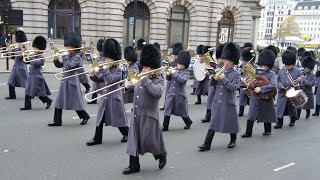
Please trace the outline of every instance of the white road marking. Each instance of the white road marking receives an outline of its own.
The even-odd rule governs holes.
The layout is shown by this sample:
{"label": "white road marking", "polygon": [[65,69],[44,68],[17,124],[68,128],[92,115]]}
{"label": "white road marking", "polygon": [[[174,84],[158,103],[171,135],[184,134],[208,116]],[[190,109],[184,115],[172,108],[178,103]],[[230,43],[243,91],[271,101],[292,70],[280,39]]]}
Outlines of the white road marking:
{"label": "white road marking", "polygon": [[8,84],[6,83],[0,83],[0,86],[6,86]]}
{"label": "white road marking", "polygon": [[5,153],[9,152],[9,150],[4,150]]}
{"label": "white road marking", "polygon": [[296,164],[294,163],[289,163],[289,164],[282,166],[273,170],[274,171],[276,172],[290,167]]}
{"label": "white road marking", "polygon": [[49,90],[52,92],[58,92],[60,90]]}

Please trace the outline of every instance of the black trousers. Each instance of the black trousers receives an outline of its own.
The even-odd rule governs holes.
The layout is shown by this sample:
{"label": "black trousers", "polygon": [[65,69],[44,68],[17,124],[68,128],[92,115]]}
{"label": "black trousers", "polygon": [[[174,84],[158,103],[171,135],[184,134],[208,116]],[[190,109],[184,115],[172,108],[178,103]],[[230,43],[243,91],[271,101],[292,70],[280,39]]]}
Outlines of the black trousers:
{"label": "black trousers", "polygon": [[[62,109],[55,108],[54,117],[54,123],[58,124],[62,124]],[[76,112],[78,115],[80,119],[90,118],[89,114],[84,110],[76,110]]]}
{"label": "black trousers", "polygon": [[12,98],[16,98],[15,87],[14,86],[10,86],[9,84],[9,97]]}

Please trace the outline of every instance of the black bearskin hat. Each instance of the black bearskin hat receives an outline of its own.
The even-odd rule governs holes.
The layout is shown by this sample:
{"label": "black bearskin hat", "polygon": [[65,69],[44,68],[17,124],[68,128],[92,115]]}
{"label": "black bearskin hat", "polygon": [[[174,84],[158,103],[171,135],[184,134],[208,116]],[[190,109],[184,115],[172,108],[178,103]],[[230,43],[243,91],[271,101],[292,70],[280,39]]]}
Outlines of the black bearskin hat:
{"label": "black bearskin hat", "polygon": [[293,51],[296,55],[297,53],[298,52],[296,48],[292,46],[288,46],[287,49],[288,50],[290,50]]}
{"label": "black bearskin hat", "polygon": [[247,47],[250,47],[254,49],[254,47],[252,43],[248,42],[247,42],[245,43],[244,44],[242,48],[243,48],[243,49]]}
{"label": "black bearskin hat", "polygon": [[223,51],[223,49],[225,45],[226,44],[222,44],[218,46],[216,50],[216,54],[215,54],[217,59],[220,59]]}
{"label": "black bearskin hat", "polygon": [[34,40],[32,44],[32,47],[37,48],[40,50],[45,50],[46,48],[47,43],[46,39],[42,36],[37,36]]}
{"label": "black bearskin hat", "polygon": [[157,42],[156,41],[153,45],[156,46],[160,51],[160,44]]}
{"label": "black bearskin hat", "polygon": [[137,42],[137,46],[138,50],[141,50],[146,43],[144,39],[140,38]]}
{"label": "black bearskin hat", "polygon": [[270,70],[271,69],[272,69],[274,65],[274,63],[276,58],[273,51],[269,50],[262,50],[259,55],[257,65],[261,66],[264,65],[268,66]]}
{"label": "black bearskin hat", "polygon": [[180,53],[179,53],[177,58],[176,61],[177,64],[182,64],[186,67],[184,68],[188,68],[190,63],[191,57],[190,53],[186,51],[180,51]]}
{"label": "black bearskin hat", "polygon": [[140,57],[140,65],[143,66],[149,67],[155,69],[157,69],[161,67],[161,54],[159,50],[154,45],[150,44],[146,45],[145,45],[142,49]]}
{"label": "black bearskin hat", "polygon": [[18,29],[15,33],[15,38],[17,43],[22,43],[27,41],[27,39],[26,35],[23,31],[19,30]]}
{"label": "black bearskin hat", "polygon": [[252,59],[253,62],[255,62],[255,58],[256,58],[254,49],[251,47],[245,47],[247,48],[243,48],[243,51],[242,49],[241,54],[243,61],[250,61]]}
{"label": "black bearskin hat", "polygon": [[309,57],[307,56],[312,57],[313,57],[313,54],[309,51],[305,51],[302,55],[302,59],[305,57]]}
{"label": "black bearskin hat", "polygon": [[299,48],[298,51],[298,56],[302,57],[303,53],[306,52],[305,48]]}
{"label": "black bearskin hat", "polygon": [[223,50],[221,57],[223,59],[229,60],[234,62],[235,66],[236,65],[239,63],[240,55],[240,48],[236,43],[230,42],[226,44]]}
{"label": "black bearskin hat", "polygon": [[204,45],[199,45],[198,44],[197,48],[196,52],[197,50],[197,55],[202,55],[202,50],[203,52]]}
{"label": "black bearskin hat", "polygon": [[305,68],[306,67],[310,69],[311,70],[313,70],[315,66],[316,62],[313,57],[307,56],[308,57],[304,57],[302,60],[302,67]]}
{"label": "black bearskin hat", "polygon": [[296,54],[295,52],[290,50],[287,50],[283,52],[282,56],[282,60],[283,64],[288,65],[295,65],[296,63]]}
{"label": "black bearskin hat", "polygon": [[128,61],[135,63],[137,61],[138,55],[134,48],[135,47],[129,46],[125,48],[124,51],[124,58]]}
{"label": "black bearskin hat", "polygon": [[[207,54],[205,53],[209,52],[209,49],[213,47],[210,46],[204,46],[203,49],[202,55]],[[211,51],[210,54],[211,58],[213,54],[213,51]]]}
{"label": "black bearskin hat", "polygon": [[99,39],[97,42],[97,46],[96,44],[98,52],[102,52],[103,51],[103,47],[104,39]]}
{"label": "black bearskin hat", "polygon": [[64,40],[64,45],[65,47],[69,46],[75,48],[80,48],[81,46],[82,41],[81,38],[80,34],[78,32],[72,31],[74,32],[70,32],[65,35]]}
{"label": "black bearskin hat", "polygon": [[114,39],[110,38],[106,40],[105,41],[103,44],[103,56],[107,58],[110,58],[114,60],[120,60],[122,56],[122,54],[121,47],[118,41]]}
{"label": "black bearskin hat", "polygon": [[183,49],[183,47],[182,43],[179,42],[174,44],[172,54],[174,55],[178,55],[180,51],[184,50]]}
{"label": "black bearskin hat", "polygon": [[270,45],[266,47],[265,50],[271,50],[275,55],[275,57],[277,57],[279,52],[277,48],[277,47],[274,46],[274,45]]}

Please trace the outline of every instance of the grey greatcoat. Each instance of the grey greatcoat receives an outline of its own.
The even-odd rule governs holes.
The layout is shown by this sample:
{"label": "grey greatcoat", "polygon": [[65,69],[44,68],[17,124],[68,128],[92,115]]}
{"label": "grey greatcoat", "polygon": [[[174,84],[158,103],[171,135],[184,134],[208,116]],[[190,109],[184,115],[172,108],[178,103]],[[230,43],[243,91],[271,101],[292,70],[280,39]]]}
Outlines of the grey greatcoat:
{"label": "grey greatcoat", "polygon": [[[143,78],[134,88],[134,99],[133,106],[134,104],[134,109],[132,113],[128,139],[127,153],[132,156],[137,156],[140,154],[142,155],[148,152],[152,153],[154,155],[158,155],[166,153],[166,151],[163,139],[161,126],[159,120],[159,101],[163,92],[164,84],[164,80],[162,75],[158,75],[150,79],[148,78]],[[132,88],[128,90],[133,90]]]}
{"label": "grey greatcoat", "polygon": [[[277,118],[283,118],[284,115],[285,117],[285,110],[287,105],[288,109],[288,112],[290,117],[296,117],[297,113],[296,108],[289,104],[288,102],[288,107],[287,104],[286,92],[283,88],[291,89],[290,88],[294,86],[287,76],[285,67],[283,67],[279,72],[277,79],[278,92],[277,107]],[[295,80],[299,77],[301,77],[303,76],[302,71],[296,68],[293,68],[289,70],[290,75],[292,76],[293,80]]]}
{"label": "grey greatcoat", "polygon": [[[41,72],[41,69],[45,62],[45,60],[43,59],[42,60],[34,61],[30,62],[29,70],[29,74],[26,85],[25,91],[25,95],[33,97],[37,96],[41,96],[45,97],[46,96],[51,95],[50,91],[44,78]],[[35,56],[32,58],[30,60],[43,58],[42,54],[37,56]]]}
{"label": "grey greatcoat", "polygon": [[[133,103],[133,97],[134,93],[131,91],[124,91],[123,98],[124,98],[124,102],[125,104],[129,103]],[[139,72],[139,68],[137,64],[133,63],[134,64],[130,64],[128,67],[128,70],[133,70],[137,72],[138,74]]]}
{"label": "grey greatcoat", "polygon": [[186,84],[189,78],[189,72],[186,68],[182,70],[178,70],[178,71],[171,74],[171,83],[169,83],[168,90],[166,97],[165,104],[165,109],[164,114],[165,116],[169,116],[173,115],[182,117],[183,118],[187,118],[189,117],[188,108],[188,102],[186,92]]}
{"label": "grey greatcoat", "polygon": [[[94,91],[102,88],[102,86],[103,88],[105,83],[97,83],[93,81],[92,90]],[[106,60],[106,58],[102,56],[100,56],[96,58],[97,62],[100,63],[104,63]],[[102,71],[100,71],[95,74],[99,77]]]}
{"label": "grey greatcoat", "polygon": [[[260,99],[257,93],[253,92],[252,96],[250,98],[249,109],[248,116],[248,120],[255,121],[256,119],[259,124],[259,122],[270,123],[275,123],[277,122],[277,118],[273,99],[268,100],[264,100]],[[270,84],[260,87],[261,88],[261,92],[264,93],[269,92],[276,89],[277,87],[277,76],[273,71],[269,70],[267,71],[266,71],[264,76],[270,81]]]}
{"label": "grey greatcoat", "polygon": [[314,99],[313,86],[315,86],[316,82],[316,77],[314,73],[310,72],[306,74],[305,74],[300,82],[303,87],[303,91],[304,91],[308,98],[308,102],[300,109],[314,109]]}
{"label": "grey greatcoat", "polygon": [[216,89],[215,80],[212,78],[209,80],[210,84],[208,88],[208,92],[207,107],[206,105],[207,110],[211,110],[212,105],[214,98]]}
{"label": "grey greatcoat", "polygon": [[200,81],[197,81],[197,84],[195,94],[198,95],[208,95],[208,90],[210,81],[208,77],[206,76],[204,80]]}
{"label": "grey greatcoat", "polygon": [[[127,127],[128,125],[126,113],[124,106],[123,96],[123,92],[120,90],[108,95],[104,97],[98,101],[98,111],[97,116],[96,125],[99,126],[101,122],[105,122],[105,126],[120,127]],[[92,80],[100,83],[104,82],[106,86],[117,82],[121,80],[122,78],[122,73],[121,69],[115,66],[112,67],[104,70],[101,71],[103,71],[99,77],[95,76],[91,77]],[[120,88],[120,84],[116,84],[102,91],[102,95],[104,94]]]}
{"label": "grey greatcoat", "polygon": [[227,133],[237,133],[240,131],[239,122],[236,106],[235,95],[235,91],[239,88],[240,82],[240,73],[234,69],[231,68],[225,71],[225,76],[222,80],[217,80],[217,86],[215,96],[212,104],[211,111],[211,118],[210,125],[209,129],[216,132]]}
{"label": "grey greatcoat", "polygon": [[318,89],[317,87],[316,98],[316,105],[320,105],[320,77],[317,77],[317,85]]}
{"label": "grey greatcoat", "polygon": [[[82,74],[78,76],[80,83],[85,84],[85,83],[89,83],[89,82],[88,78],[86,74]],[[79,69],[78,72],[78,73],[82,73],[86,71],[82,68],[83,69]],[[83,67],[83,61],[81,58],[80,67]],[[82,58],[83,53],[81,52],[79,52],[78,55]]]}
{"label": "grey greatcoat", "polygon": [[[58,109],[70,110],[74,110],[78,111],[80,110],[84,110],[84,102],[83,97],[81,92],[80,83],[78,77],[79,76],[75,76],[67,79],[61,80],[59,91],[56,101],[55,107]],[[59,60],[55,60],[54,63],[57,68],[63,68],[63,71],[65,71],[80,67],[80,63],[82,59],[79,55],[75,54],[70,54],[62,57],[63,61],[62,64]],[[67,77],[72,75],[77,74],[77,71],[72,71],[67,73],[66,74],[65,72],[63,77]]]}
{"label": "grey greatcoat", "polygon": [[[249,101],[249,98],[245,92],[243,88],[246,88],[244,83],[241,80],[240,82],[240,98],[239,105],[242,106],[247,106]],[[247,77],[247,73],[243,72],[241,72],[241,78],[243,78]],[[240,67],[240,69],[243,69],[244,67],[248,62],[244,62]]]}
{"label": "grey greatcoat", "polygon": [[[11,71],[9,79],[7,83],[7,85],[15,87],[20,87],[25,88],[26,83],[28,74],[27,72],[27,68],[25,62],[24,64],[23,57],[21,56],[16,56],[15,59],[13,67]],[[22,55],[20,48],[16,48],[15,50],[14,48],[15,55]]]}

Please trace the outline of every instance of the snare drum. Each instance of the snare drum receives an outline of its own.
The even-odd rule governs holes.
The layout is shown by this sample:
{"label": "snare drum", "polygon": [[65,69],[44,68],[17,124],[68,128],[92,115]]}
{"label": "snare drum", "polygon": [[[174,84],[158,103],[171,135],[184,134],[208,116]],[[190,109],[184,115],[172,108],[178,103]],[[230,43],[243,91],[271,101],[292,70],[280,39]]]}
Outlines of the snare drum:
{"label": "snare drum", "polygon": [[305,94],[303,90],[299,89],[301,90],[296,90],[293,88],[289,89],[286,93],[286,97],[289,99],[293,106],[297,107],[298,108],[303,106],[308,102],[308,98],[306,94]]}

